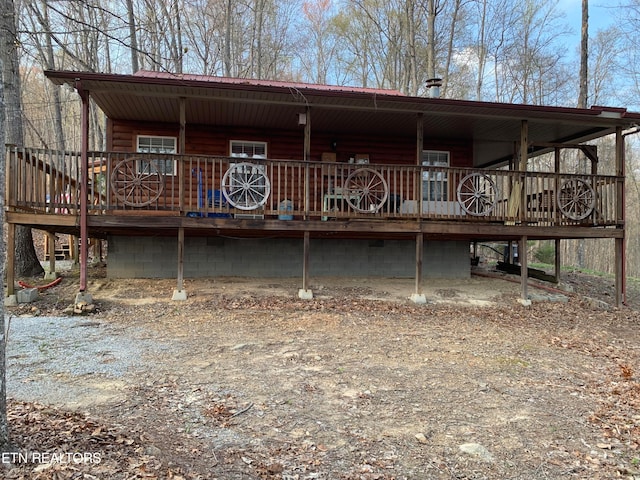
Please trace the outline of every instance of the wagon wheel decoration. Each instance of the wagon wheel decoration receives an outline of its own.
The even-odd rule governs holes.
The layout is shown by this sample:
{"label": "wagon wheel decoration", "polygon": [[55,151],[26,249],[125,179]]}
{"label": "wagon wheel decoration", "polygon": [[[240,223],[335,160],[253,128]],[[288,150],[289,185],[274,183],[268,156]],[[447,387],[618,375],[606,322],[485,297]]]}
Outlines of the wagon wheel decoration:
{"label": "wagon wheel decoration", "polygon": [[596,196],[594,191],[590,184],[581,179],[571,179],[564,182],[557,194],[557,202],[559,210],[568,218],[574,220],[581,220],[587,217],[594,211]]}
{"label": "wagon wheel decoration", "polygon": [[136,207],[142,207],[150,205],[158,199],[164,190],[164,176],[158,171],[157,167],[156,160],[149,160],[136,157],[130,157],[122,160],[116,164],[112,172],[110,182],[115,196],[125,205]]}
{"label": "wagon wheel decoration", "polygon": [[496,183],[489,176],[480,173],[474,172],[462,178],[457,187],[457,199],[462,209],[467,213],[474,216],[487,216],[492,212],[496,205],[498,200],[498,189]]}
{"label": "wagon wheel decoration", "polygon": [[254,210],[262,206],[266,203],[270,193],[270,182],[266,174],[263,166],[246,162],[231,165],[229,169],[224,174],[221,187],[223,195],[230,205],[241,210]]}
{"label": "wagon wheel decoration", "polygon": [[380,173],[370,168],[359,168],[350,173],[343,186],[343,191],[347,191],[346,201],[353,210],[363,213],[376,213],[383,207],[388,197],[388,184]]}

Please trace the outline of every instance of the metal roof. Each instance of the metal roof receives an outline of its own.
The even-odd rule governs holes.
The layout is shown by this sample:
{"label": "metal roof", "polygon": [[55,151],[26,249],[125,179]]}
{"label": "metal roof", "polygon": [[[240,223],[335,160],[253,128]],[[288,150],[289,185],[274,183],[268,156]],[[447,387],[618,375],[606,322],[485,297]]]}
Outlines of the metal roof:
{"label": "metal roof", "polygon": [[312,132],[381,135],[415,139],[417,114],[423,115],[425,141],[432,138],[454,141],[472,141],[474,146],[474,162],[476,166],[495,165],[513,156],[514,142],[519,140],[522,119],[529,122],[529,143],[579,143],[613,133],[617,127],[628,128],[640,123],[640,113],[627,112],[626,109],[595,106],[588,109],[470,101],[439,98],[412,97],[390,90],[307,84],[302,83],[153,72],[145,71],[132,75],[63,71],[46,71],[45,75],[56,85],[66,85],[87,91],[106,116],[113,119],[177,123],[180,118],[180,98],[186,99],[186,123],[289,129],[296,125],[296,114],[311,108]]}

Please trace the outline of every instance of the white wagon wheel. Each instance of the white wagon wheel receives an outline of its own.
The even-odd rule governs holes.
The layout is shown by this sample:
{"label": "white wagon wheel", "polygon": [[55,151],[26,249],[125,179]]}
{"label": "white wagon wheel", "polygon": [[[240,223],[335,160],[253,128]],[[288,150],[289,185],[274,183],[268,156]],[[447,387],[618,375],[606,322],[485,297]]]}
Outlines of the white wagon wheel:
{"label": "white wagon wheel", "polygon": [[131,157],[122,160],[116,164],[111,174],[110,183],[116,197],[125,205],[136,207],[142,207],[150,205],[158,199],[164,190],[164,177],[158,170],[155,161],[139,157]]}
{"label": "white wagon wheel", "polygon": [[595,192],[590,184],[581,179],[576,178],[565,181],[557,193],[557,202],[559,210],[567,217],[573,220],[581,220],[589,216],[593,211],[595,206],[596,196]]}
{"label": "white wagon wheel", "polygon": [[343,192],[347,191],[346,201],[353,210],[363,213],[375,213],[384,206],[389,194],[387,182],[379,172],[369,168],[359,168],[350,173],[343,186]]}
{"label": "white wagon wheel", "polygon": [[224,174],[221,187],[223,195],[230,205],[241,210],[254,210],[262,206],[266,203],[270,193],[270,182],[266,174],[263,166],[250,163],[245,162],[232,165]]}
{"label": "white wagon wheel", "polygon": [[498,200],[498,189],[496,183],[487,175],[480,173],[474,172],[462,178],[457,187],[457,199],[461,207],[466,213],[476,216],[487,216],[492,212],[496,205]]}

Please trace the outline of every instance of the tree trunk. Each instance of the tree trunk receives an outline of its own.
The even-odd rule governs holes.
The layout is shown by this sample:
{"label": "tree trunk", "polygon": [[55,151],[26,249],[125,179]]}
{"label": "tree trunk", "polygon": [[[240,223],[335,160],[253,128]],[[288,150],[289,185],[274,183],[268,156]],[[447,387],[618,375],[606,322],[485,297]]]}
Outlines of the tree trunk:
{"label": "tree trunk", "polygon": [[[62,150],[66,150],[65,134],[64,136],[62,113],[62,105],[59,88],[53,88],[52,92],[53,96],[54,106],[53,104],[55,118],[54,125],[56,137],[56,144],[55,148]],[[43,5],[45,23],[43,27],[47,33],[45,36],[45,47],[44,51],[46,56],[47,57],[43,59],[47,69],[55,70],[55,55],[52,41],[51,28],[49,20],[48,7],[45,2]]]}
{"label": "tree trunk", "polygon": [[[582,13],[581,36],[580,61],[580,79],[578,105],[579,108],[587,108],[588,88],[588,0],[582,0]],[[577,251],[577,263],[579,268],[585,268],[585,240],[578,240]]]}
{"label": "tree trunk", "polygon": [[129,26],[130,42],[131,65],[132,69],[132,73],[136,73],[139,69],[138,56],[138,45],[137,38],[135,17],[133,5],[133,0],[127,0],[127,9]]}
{"label": "tree trunk", "polygon": [[587,108],[588,88],[588,0],[582,0],[582,13],[581,36],[580,61],[580,79],[578,105],[579,108]]}
{"label": "tree trunk", "polygon": [[232,0],[227,0],[226,11],[225,35],[224,48],[224,72],[225,76],[230,77],[232,74],[231,45],[232,38],[232,7],[233,3]]}
{"label": "tree trunk", "polygon": [[[0,451],[4,452],[9,444],[7,411],[6,404],[6,347],[4,305],[4,301],[0,301]],[[6,251],[4,231],[4,218],[5,192],[4,188],[0,188],[0,259],[6,259]],[[4,145],[5,141],[5,127],[4,129],[5,109],[3,87],[2,82],[0,82],[0,145]],[[0,185],[5,186],[5,168],[6,164],[5,151],[0,152]],[[4,279],[6,261],[0,262],[0,278]],[[0,56],[0,64],[2,64],[2,59]],[[3,299],[5,294],[3,289]]]}
{"label": "tree trunk", "polygon": [[[15,10],[13,0],[4,0],[2,13],[0,21],[0,30],[2,51],[0,57],[3,63],[2,67],[5,114],[6,134],[5,142],[9,144],[23,145],[24,141],[20,95],[20,87],[19,64],[17,50],[18,41],[16,35]],[[44,271],[36,255],[30,227],[18,227],[16,231],[16,253],[15,270],[17,275],[25,276],[43,275]]]}

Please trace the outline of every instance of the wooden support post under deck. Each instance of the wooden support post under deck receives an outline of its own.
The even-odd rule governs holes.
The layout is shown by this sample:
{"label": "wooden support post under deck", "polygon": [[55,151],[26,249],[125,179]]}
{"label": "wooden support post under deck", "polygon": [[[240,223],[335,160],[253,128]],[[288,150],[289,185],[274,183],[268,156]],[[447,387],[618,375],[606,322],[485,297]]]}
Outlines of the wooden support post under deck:
{"label": "wooden support post under deck", "polygon": [[49,273],[52,274],[55,272],[56,266],[55,242],[56,238],[54,233],[47,233],[48,250],[49,256]]}
{"label": "wooden support post under deck", "polygon": [[184,289],[184,227],[179,227],[178,229],[177,262],[177,287],[175,291],[174,289],[172,300],[187,300],[187,295]]}
{"label": "wooden support post under deck", "polygon": [[415,286],[415,291],[410,297],[413,302],[422,304],[426,303],[426,299],[422,291],[423,269],[423,265],[424,235],[420,233],[416,235],[416,263]]}
{"label": "wooden support post under deck", "polygon": [[178,258],[177,281],[177,286],[178,290],[183,290],[184,274],[184,228],[180,227],[178,230]]}
{"label": "wooden support post under deck", "polygon": [[626,284],[625,251],[625,238],[617,238],[615,241],[615,295],[616,306],[619,307],[626,303]]}
{"label": "wooden support post under deck", "polygon": [[7,292],[7,296],[11,296],[15,294],[15,231],[16,227],[14,223],[7,223],[7,251],[6,272]]}
{"label": "wooden support post under deck", "polygon": [[309,266],[309,256],[310,236],[309,231],[304,231],[303,262],[303,289],[306,290],[308,289],[309,279],[308,274],[309,274],[308,270]]}
{"label": "wooden support post under deck", "polygon": [[558,283],[560,282],[561,270],[561,256],[560,252],[561,244],[561,240],[556,238],[555,243],[555,263],[554,274],[555,282]]}
{"label": "wooden support post under deck", "polygon": [[309,277],[310,235],[309,231],[304,231],[303,250],[303,278],[302,287],[298,293],[299,298],[304,299],[309,299],[309,300],[313,298],[313,294],[309,287]]}
{"label": "wooden support post under deck", "polygon": [[521,295],[520,302],[524,305],[530,305],[531,302],[528,297],[528,270],[527,247],[527,236],[522,236],[520,240],[518,256],[521,267]]}
{"label": "wooden support post under deck", "polygon": [[416,295],[421,293],[422,277],[423,253],[424,250],[423,245],[423,234],[421,233],[416,236],[416,272],[415,291]]}

